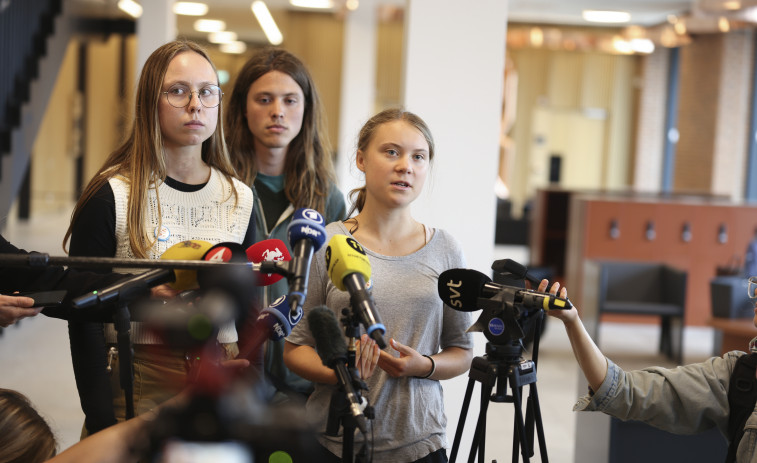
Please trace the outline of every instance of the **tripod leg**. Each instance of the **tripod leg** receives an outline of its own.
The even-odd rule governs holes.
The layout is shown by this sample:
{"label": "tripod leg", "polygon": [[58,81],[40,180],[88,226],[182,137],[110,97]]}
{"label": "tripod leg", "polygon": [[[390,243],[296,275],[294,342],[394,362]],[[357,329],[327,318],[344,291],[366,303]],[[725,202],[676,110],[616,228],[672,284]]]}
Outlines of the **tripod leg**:
{"label": "tripod leg", "polygon": [[525,422],[526,438],[528,445],[531,450],[529,454],[532,458],[534,455],[534,405],[531,394],[526,399],[526,411]]}
{"label": "tripod leg", "polygon": [[529,457],[530,451],[526,437],[524,420],[522,408],[522,404],[520,387],[517,386],[515,378],[511,376],[510,380],[513,399],[513,403],[515,412],[515,430],[518,438],[513,440],[513,463],[517,462],[516,442],[519,442],[521,447],[521,454],[525,463],[529,462]]}
{"label": "tripod leg", "polygon": [[474,434],[471,448],[468,463],[473,463],[477,450],[479,454],[479,462],[483,463],[484,453],[484,449],[486,418],[489,403],[489,399],[492,389],[492,385],[486,385],[482,384],[481,393],[481,400],[479,417]]}
{"label": "tripod leg", "polygon": [[542,463],[548,463],[548,459],[546,443],[542,419],[538,397],[538,394],[535,382],[530,385],[530,399],[533,405],[533,416],[535,421],[541,458]]}
{"label": "tripod leg", "polygon": [[458,452],[465,422],[469,407],[475,380],[471,376],[467,386],[463,404],[460,415],[454,439],[449,462],[454,463]]}

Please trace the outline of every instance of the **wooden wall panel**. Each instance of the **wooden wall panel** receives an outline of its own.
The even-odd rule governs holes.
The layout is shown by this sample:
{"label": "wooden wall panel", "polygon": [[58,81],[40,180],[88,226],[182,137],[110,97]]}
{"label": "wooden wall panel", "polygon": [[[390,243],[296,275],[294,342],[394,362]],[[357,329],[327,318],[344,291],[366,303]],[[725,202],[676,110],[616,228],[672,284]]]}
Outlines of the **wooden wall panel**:
{"label": "wooden wall panel", "polygon": [[[583,278],[588,261],[599,260],[657,261],[688,271],[687,302],[685,324],[693,326],[705,326],[711,315],[709,282],[716,275],[717,267],[726,265],[733,255],[743,259],[748,244],[757,228],[757,206],[699,200],[667,198],[654,200],[623,197],[582,196],[575,194],[571,201],[567,259],[565,281],[570,291],[570,298],[581,309],[583,302],[596,300],[592,295],[582,293],[597,291]],[[621,234],[614,241],[609,234],[609,225],[612,220],[618,220]],[[656,237],[650,242],[645,236],[646,223],[651,220],[655,222]],[[682,225],[688,222],[691,227],[691,241],[682,241]],[[615,320],[654,321],[650,318],[612,316],[605,318]],[[726,226],[727,241],[719,241],[720,226]]]}

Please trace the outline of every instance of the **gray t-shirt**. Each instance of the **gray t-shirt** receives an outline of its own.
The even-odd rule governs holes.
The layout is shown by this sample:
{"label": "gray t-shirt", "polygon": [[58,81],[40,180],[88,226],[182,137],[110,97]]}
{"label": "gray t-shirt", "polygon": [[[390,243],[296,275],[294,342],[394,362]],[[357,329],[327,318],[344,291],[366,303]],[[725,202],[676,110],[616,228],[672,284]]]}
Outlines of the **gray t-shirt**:
{"label": "gray t-shirt", "polygon": [[[421,249],[407,256],[384,256],[366,249],[371,265],[370,287],[381,319],[387,330],[384,337],[388,344],[391,338],[416,350],[421,354],[432,355],[447,347],[473,348],[473,337],[465,331],[472,323],[471,314],[457,311],[443,304],[438,294],[438,276],[447,269],[464,267],[464,258],[459,243],[447,232],[437,229],[428,243]],[[363,393],[375,410],[375,419],[370,420],[368,436],[374,436],[374,461],[399,462],[416,460],[447,446],[446,433],[447,421],[444,413],[442,389],[440,381],[410,377],[394,378],[378,368],[366,382],[369,390]],[[339,319],[343,308],[349,307],[349,293],[337,289],[328,278],[325,255],[326,244],[314,256],[310,271],[307,297],[304,305],[305,315],[286,340],[294,344],[314,346],[315,342],[307,323],[308,309],[324,305],[333,310]],[[325,432],[331,395],[337,386],[317,384],[307,403],[308,417],[320,432]],[[339,457],[342,452],[341,428],[339,437],[320,435],[321,443]],[[334,222],[326,227],[329,239],[335,234],[351,235],[342,222]],[[362,437],[358,431],[355,436],[355,452],[361,447]],[[387,345],[386,352],[398,356],[394,349]],[[369,432],[372,424],[374,433]]]}

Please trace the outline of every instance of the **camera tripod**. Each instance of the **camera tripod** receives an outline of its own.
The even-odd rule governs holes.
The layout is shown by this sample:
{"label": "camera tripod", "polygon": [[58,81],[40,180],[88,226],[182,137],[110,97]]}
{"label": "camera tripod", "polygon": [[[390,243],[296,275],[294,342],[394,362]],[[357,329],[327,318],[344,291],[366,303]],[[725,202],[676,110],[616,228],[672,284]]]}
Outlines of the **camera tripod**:
{"label": "camera tripod", "polygon": [[[473,358],[469,375],[469,379],[449,461],[455,463],[459,448],[466,417],[469,407],[475,381],[481,382],[481,398],[480,411],[469,456],[468,462],[473,463],[477,451],[480,463],[484,461],[486,427],[486,417],[490,401],[512,403],[515,409],[512,455],[512,461],[517,463],[519,450],[525,463],[533,456],[533,433],[535,424],[543,463],[547,463],[548,459],[536,384],[536,365],[538,354],[539,339],[544,316],[543,311],[538,311],[535,317],[533,352],[533,359],[525,361],[521,359],[523,348],[520,340],[514,340],[505,345],[486,343],[486,356]],[[524,385],[529,385],[529,394],[525,419],[522,408],[522,391]],[[511,394],[506,394],[509,383]],[[491,393],[496,385],[496,393]]]}

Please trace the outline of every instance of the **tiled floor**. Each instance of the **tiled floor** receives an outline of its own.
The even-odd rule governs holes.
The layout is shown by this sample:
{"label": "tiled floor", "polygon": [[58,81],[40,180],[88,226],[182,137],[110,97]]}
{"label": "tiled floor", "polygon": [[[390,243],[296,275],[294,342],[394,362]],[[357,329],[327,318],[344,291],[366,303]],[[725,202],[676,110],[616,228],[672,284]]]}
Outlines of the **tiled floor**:
{"label": "tiled floor", "polygon": [[[83,420],[74,383],[65,322],[40,316],[5,330],[0,339],[0,387],[16,389],[26,394],[49,421],[57,433],[61,448],[66,448],[78,440]],[[579,373],[562,326],[558,321],[550,319],[540,342],[537,386],[549,460],[556,463],[573,463],[574,459],[576,418],[572,408],[579,391]],[[651,325],[603,324],[600,335],[604,352],[625,368],[668,364],[655,351],[659,328]],[[23,223],[11,223],[1,227],[3,235],[18,247],[62,256],[60,243],[69,219],[68,211]],[[487,416],[486,446],[485,461],[510,462],[514,408],[512,404],[491,402]],[[444,383],[448,422],[448,438],[451,446],[460,415],[468,379],[466,375]],[[689,328],[685,337],[686,362],[704,360],[712,351],[712,331],[706,328]],[[476,383],[465,425],[465,435],[459,449],[458,461],[467,461],[471,438],[479,412],[480,383]],[[498,248],[498,254],[524,262],[523,250]],[[477,338],[476,356],[484,356],[485,338]],[[532,462],[540,462],[542,453],[538,448]]]}

